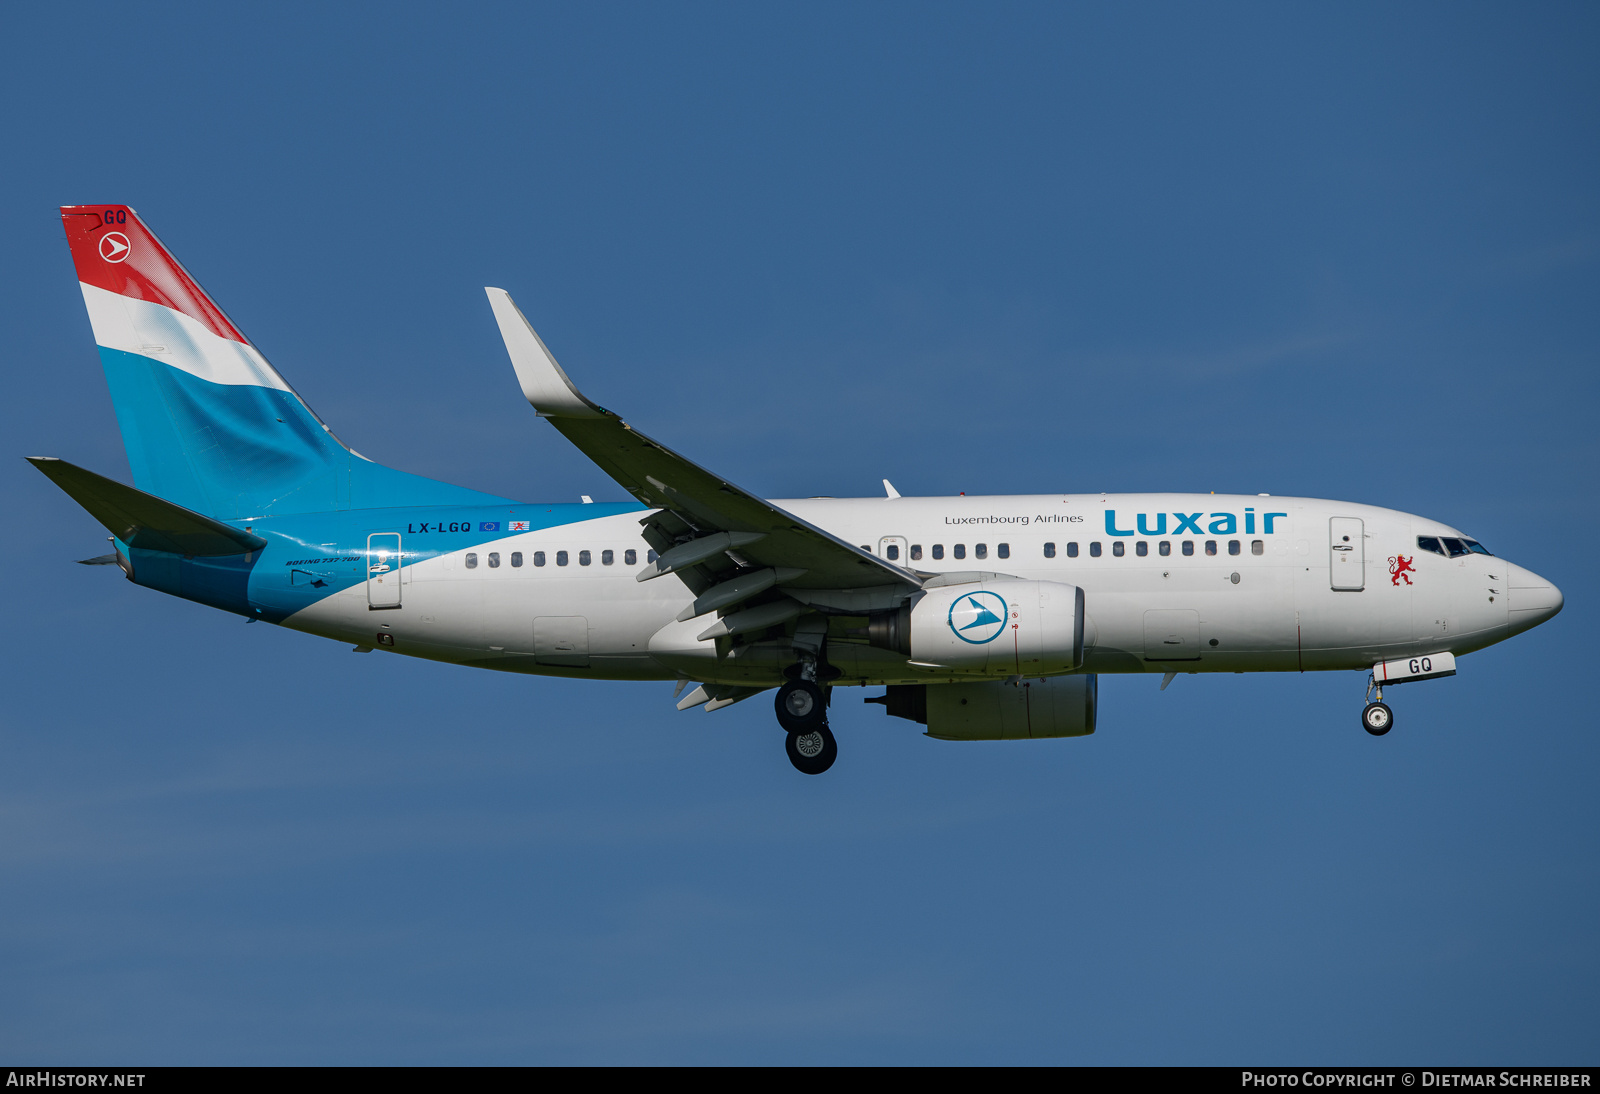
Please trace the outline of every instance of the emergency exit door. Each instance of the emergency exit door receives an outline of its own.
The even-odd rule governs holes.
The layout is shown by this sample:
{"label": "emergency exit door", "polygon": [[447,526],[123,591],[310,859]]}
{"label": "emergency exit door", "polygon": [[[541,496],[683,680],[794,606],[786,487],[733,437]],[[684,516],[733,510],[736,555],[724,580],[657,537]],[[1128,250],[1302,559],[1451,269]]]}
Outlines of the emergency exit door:
{"label": "emergency exit door", "polygon": [[1364,589],[1364,521],[1358,518],[1332,517],[1330,521],[1330,587],[1336,591],[1360,591]]}
{"label": "emergency exit door", "polygon": [[401,536],[397,533],[369,534],[367,549],[367,587],[369,610],[396,609],[401,608]]}

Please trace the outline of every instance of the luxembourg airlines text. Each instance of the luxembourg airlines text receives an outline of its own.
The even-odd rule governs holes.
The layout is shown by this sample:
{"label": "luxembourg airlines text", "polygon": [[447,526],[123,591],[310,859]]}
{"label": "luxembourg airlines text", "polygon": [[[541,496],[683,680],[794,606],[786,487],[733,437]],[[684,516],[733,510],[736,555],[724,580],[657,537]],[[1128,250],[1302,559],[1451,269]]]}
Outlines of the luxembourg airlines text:
{"label": "luxembourg airlines text", "polygon": [[1041,514],[1031,518],[1027,515],[1007,516],[944,517],[945,525],[1012,525],[1027,527],[1031,523],[1045,524],[1049,523],[1060,524],[1082,523],[1085,519],[1082,515],[1070,514]]}

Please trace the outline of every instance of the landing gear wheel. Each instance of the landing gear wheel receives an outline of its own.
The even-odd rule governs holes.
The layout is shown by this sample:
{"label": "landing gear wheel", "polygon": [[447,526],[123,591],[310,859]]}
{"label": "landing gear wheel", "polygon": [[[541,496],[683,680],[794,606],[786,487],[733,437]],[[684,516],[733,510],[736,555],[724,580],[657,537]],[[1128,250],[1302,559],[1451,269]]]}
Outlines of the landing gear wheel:
{"label": "landing gear wheel", "polygon": [[805,679],[797,679],[784,684],[779,690],[775,699],[776,715],[781,727],[790,734],[805,733],[825,725],[826,711],[824,692],[816,683]]}
{"label": "landing gear wheel", "polygon": [[1362,723],[1368,733],[1375,736],[1381,736],[1389,732],[1393,725],[1393,715],[1391,709],[1385,704],[1381,702],[1368,703],[1362,714]]}
{"label": "landing gear wheel", "polygon": [[791,762],[796,769],[808,775],[817,775],[829,770],[837,757],[837,747],[835,738],[825,723],[807,731],[789,733],[786,742],[786,751]]}

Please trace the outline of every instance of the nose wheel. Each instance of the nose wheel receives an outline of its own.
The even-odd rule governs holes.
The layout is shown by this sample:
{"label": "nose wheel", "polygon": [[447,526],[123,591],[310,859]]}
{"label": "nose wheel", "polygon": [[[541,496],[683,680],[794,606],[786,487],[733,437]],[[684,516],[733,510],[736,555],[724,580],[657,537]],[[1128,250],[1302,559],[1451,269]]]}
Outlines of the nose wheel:
{"label": "nose wheel", "polygon": [[1375,736],[1381,736],[1389,732],[1393,724],[1393,715],[1391,709],[1385,704],[1381,702],[1373,702],[1366,705],[1362,714],[1362,723],[1368,733]]}
{"label": "nose wheel", "polygon": [[1382,736],[1388,733],[1393,726],[1394,718],[1392,711],[1383,701],[1382,689],[1376,682],[1375,677],[1369,676],[1367,702],[1362,713],[1362,723],[1365,730],[1373,736]]}

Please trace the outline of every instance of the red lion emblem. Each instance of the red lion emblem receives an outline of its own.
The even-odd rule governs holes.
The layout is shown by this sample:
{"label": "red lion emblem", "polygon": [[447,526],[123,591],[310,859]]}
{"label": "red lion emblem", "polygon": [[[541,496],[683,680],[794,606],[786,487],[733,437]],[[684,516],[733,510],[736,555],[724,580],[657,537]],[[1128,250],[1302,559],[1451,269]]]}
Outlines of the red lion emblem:
{"label": "red lion emblem", "polygon": [[1408,586],[1413,584],[1409,574],[1416,572],[1413,565],[1414,557],[1398,556],[1391,556],[1388,561],[1393,585],[1398,585],[1402,578]]}

